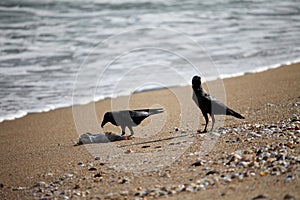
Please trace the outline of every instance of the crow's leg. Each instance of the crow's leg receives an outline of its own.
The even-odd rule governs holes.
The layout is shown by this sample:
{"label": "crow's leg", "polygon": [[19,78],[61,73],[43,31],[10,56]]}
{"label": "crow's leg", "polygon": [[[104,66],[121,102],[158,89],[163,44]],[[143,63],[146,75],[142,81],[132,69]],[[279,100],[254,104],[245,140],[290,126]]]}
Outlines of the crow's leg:
{"label": "crow's leg", "polygon": [[204,119],[205,117],[205,122],[206,122],[204,130],[203,129],[202,133],[206,133],[207,132],[208,118],[208,114],[207,113],[203,113]]}
{"label": "crow's leg", "polygon": [[212,120],[212,126],[211,131],[213,131],[214,126],[215,122],[215,118],[213,113],[211,116]]}
{"label": "crow's leg", "polygon": [[122,136],[125,135],[125,128],[127,127],[121,126],[122,132]]}
{"label": "crow's leg", "polygon": [[131,136],[135,135],[134,134],[134,132],[132,126],[128,126],[129,129],[131,133],[130,137]]}

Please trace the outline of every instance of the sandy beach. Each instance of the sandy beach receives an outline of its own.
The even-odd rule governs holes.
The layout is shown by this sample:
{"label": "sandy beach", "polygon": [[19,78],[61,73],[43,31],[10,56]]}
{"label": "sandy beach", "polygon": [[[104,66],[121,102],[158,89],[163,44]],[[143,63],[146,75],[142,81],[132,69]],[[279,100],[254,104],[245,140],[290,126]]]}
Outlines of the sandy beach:
{"label": "sandy beach", "polygon": [[[298,63],[258,73],[206,83],[206,89],[220,83],[224,84],[227,105],[246,117],[244,121],[228,116],[214,133],[197,134],[197,130],[204,128],[204,119],[191,98],[192,90],[191,86],[137,93],[129,97],[121,97],[113,100],[107,99],[88,106],[95,107],[96,123],[89,121],[83,113],[81,117],[81,126],[75,123],[72,108],[60,109],[44,113],[31,114],[19,119],[0,123],[1,148],[0,189],[0,199],[48,199],[59,198],[88,199],[144,199],[154,198],[163,199],[300,199],[300,125],[299,121],[300,113],[300,64]],[[99,152],[99,157],[90,152],[101,149],[101,144],[74,146],[80,135],[87,132],[96,133],[105,131],[120,135],[120,129],[107,124],[103,131],[99,128],[104,112],[111,110],[112,101],[115,109],[125,102],[132,109],[155,107],[163,107],[165,112],[145,120],[141,126],[135,128],[135,137],[129,140],[114,142],[115,148],[119,151],[110,153],[117,156],[110,161]],[[150,159],[141,163],[135,160],[131,164],[136,167],[135,171],[129,170],[130,166],[124,159],[145,154],[150,155]],[[210,151],[205,152],[209,147],[204,146],[213,139]],[[155,129],[152,125],[156,123],[161,124]],[[85,110],[84,106],[79,109]]]}

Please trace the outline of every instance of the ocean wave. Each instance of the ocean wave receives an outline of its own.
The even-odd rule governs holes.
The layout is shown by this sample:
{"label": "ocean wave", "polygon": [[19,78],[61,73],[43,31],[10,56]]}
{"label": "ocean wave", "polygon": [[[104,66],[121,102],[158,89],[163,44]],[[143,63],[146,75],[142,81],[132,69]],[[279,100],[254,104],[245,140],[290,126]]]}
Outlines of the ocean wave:
{"label": "ocean wave", "polygon": [[[145,0],[140,1],[134,0],[63,0],[59,1],[49,0],[42,1],[36,0],[2,0],[0,4],[0,96],[1,100],[0,121],[11,120],[33,113],[46,112],[58,108],[72,106],[72,93],[77,72],[81,65],[87,65],[89,69],[78,88],[82,93],[76,94],[83,97],[73,101],[76,105],[143,91],[190,84],[191,67],[185,59],[177,54],[177,50],[193,60],[199,60],[204,78],[207,81],[219,78],[226,78],[239,76],[249,73],[255,73],[299,61],[300,45],[300,11],[297,1],[290,0],[284,1],[216,1],[204,0],[200,2],[188,0],[184,4],[178,0],[157,0],[153,1]],[[176,74],[182,77],[176,84],[171,81],[164,85],[158,85],[138,87],[134,83],[138,82],[140,77],[145,77],[149,74],[155,74],[157,79],[170,79],[170,75],[164,73],[164,66],[172,67]],[[93,90],[94,82],[100,72],[108,66],[109,70],[100,90]],[[122,89],[114,91],[113,83],[126,73],[130,77],[124,81]],[[183,33],[199,44],[200,48],[195,50],[191,44],[186,44],[179,33]],[[143,27],[154,27],[171,29],[176,31],[161,34],[157,31],[144,31]],[[219,74],[211,73],[212,66],[207,55],[210,55]],[[135,47],[135,43],[145,45],[138,51],[134,51],[129,47]],[[112,43],[101,46],[101,42],[108,40],[112,35],[114,39]],[[136,73],[132,68],[149,65]],[[160,48],[166,46],[172,49],[167,53]],[[125,53],[129,56],[117,60],[118,56]],[[148,46],[154,47],[156,51],[149,51]],[[112,58],[112,63],[107,63],[107,57]]]}

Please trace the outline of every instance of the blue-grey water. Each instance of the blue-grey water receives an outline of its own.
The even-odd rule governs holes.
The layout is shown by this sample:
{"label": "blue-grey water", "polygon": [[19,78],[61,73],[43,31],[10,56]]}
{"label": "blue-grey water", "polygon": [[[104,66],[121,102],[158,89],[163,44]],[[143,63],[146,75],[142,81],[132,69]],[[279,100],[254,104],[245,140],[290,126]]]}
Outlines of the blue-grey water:
{"label": "blue-grey water", "polygon": [[[272,1],[250,0],[246,1],[224,0],[181,1],[177,0],[59,0],[0,0],[0,121],[21,117],[28,113],[39,112],[72,105],[72,93],[76,97],[73,103],[81,103],[145,89],[188,84],[193,74],[197,73],[188,61],[200,66],[201,74],[207,79],[240,75],[249,72],[256,72],[300,60],[300,0]],[[216,65],[209,64],[208,54]],[[160,83],[156,80],[166,80]]]}

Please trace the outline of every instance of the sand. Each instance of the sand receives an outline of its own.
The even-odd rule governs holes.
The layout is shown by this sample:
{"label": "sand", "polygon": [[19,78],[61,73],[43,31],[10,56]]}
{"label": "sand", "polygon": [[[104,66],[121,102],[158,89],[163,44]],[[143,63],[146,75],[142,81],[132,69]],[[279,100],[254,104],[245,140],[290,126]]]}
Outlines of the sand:
{"label": "sand", "polygon": [[[271,144],[275,145],[287,142],[285,136],[276,138],[268,137],[258,137],[250,138],[242,133],[238,134],[226,133],[216,139],[211,151],[203,153],[206,147],[208,135],[196,134],[197,130],[204,128],[204,121],[199,110],[191,100],[192,90],[190,86],[138,93],[128,97],[121,97],[113,100],[109,99],[77,108],[74,113],[71,108],[60,109],[44,113],[32,114],[22,118],[0,123],[0,152],[1,156],[0,181],[0,199],[56,197],[88,198],[92,197],[105,198],[130,198],[148,196],[139,193],[158,189],[168,186],[189,185],[205,178],[205,174],[210,171],[217,171],[220,175],[228,173],[225,164],[217,161],[239,149],[258,148]],[[216,97],[220,97],[228,106],[245,116],[246,120],[239,120],[232,117],[218,118],[219,127],[238,128],[248,125],[252,127],[258,124],[276,124],[280,122],[289,123],[293,114],[300,115],[298,103],[300,102],[300,63],[258,73],[206,83],[205,88]],[[254,176],[245,177],[241,180],[226,183],[214,184],[202,190],[190,192],[186,190],[167,195],[163,194],[156,198],[185,199],[251,199],[255,197],[265,197],[269,199],[282,199],[288,195],[292,196],[296,199],[300,199],[299,163],[295,162],[292,167],[293,171],[276,175],[259,175],[260,171],[256,168]],[[165,112],[145,120],[140,127],[135,128],[135,138],[127,141],[113,142],[113,152],[110,152],[111,146],[103,144],[74,146],[80,135],[87,132],[98,133],[105,131],[120,134],[119,128],[107,124],[103,130],[99,128],[104,112],[111,110],[111,104],[114,109],[124,106],[131,108],[163,107]],[[299,156],[300,148],[296,140],[292,148],[287,150],[292,156]],[[204,165],[197,167],[191,166],[196,160],[205,160]],[[140,163],[136,155],[140,155],[143,161],[143,155],[149,155],[149,160]],[[100,153],[115,156],[111,161]],[[289,174],[293,177],[290,181],[284,181]],[[234,142],[227,142],[238,137],[240,141]],[[89,108],[92,113],[85,113]],[[136,169],[130,171],[130,166]],[[281,133],[287,134],[288,130]],[[158,167],[159,162],[163,165]],[[74,123],[74,114],[76,119]]]}

